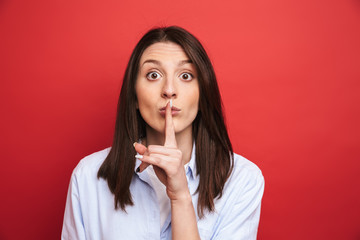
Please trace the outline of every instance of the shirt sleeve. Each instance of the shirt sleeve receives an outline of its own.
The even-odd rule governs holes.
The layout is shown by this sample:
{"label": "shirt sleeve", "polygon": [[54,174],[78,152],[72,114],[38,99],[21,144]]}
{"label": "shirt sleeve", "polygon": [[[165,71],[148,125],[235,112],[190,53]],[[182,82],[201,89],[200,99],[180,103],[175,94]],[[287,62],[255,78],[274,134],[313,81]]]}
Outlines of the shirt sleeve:
{"label": "shirt sleeve", "polygon": [[62,229],[61,240],[86,240],[81,208],[79,195],[79,191],[77,179],[74,173],[71,178],[67,196],[66,204]]}
{"label": "shirt sleeve", "polygon": [[264,178],[260,171],[259,171],[256,176],[250,174],[243,190],[238,193],[235,200],[234,199],[233,204],[229,205],[229,208],[220,225],[219,231],[213,239],[219,240],[222,239],[226,239],[230,240],[234,239],[239,240],[256,240],[257,236],[257,232],[260,216],[261,202],[264,190]]}

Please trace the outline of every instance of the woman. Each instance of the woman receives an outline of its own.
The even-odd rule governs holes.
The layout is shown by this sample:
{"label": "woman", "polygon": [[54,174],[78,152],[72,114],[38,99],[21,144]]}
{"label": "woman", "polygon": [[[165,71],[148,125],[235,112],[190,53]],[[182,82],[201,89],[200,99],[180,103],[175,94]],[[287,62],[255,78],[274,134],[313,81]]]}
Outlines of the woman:
{"label": "woman", "polygon": [[261,172],[256,165],[233,152],[223,118],[220,94],[211,62],[199,41],[184,29],[175,26],[154,29],[145,34],[134,49],[125,72],[119,100],[114,138],[112,147],[93,154],[82,159],[72,174],[66,206],[62,234],[62,239],[229,239],[256,239],[264,181]]}

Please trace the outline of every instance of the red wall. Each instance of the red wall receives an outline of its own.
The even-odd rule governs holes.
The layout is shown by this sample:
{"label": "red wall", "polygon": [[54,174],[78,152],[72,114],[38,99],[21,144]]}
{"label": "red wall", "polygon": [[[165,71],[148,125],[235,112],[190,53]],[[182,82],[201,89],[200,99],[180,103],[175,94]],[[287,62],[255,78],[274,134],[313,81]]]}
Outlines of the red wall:
{"label": "red wall", "polygon": [[121,1],[39,0],[29,1],[1,0],[0,5],[0,61],[1,150],[0,185],[1,189],[0,220],[0,239],[59,239],[68,184],[72,170],[82,157],[111,145],[114,126],[116,105],[125,65],[137,40],[152,26],[176,24],[182,26],[195,34],[204,44],[213,62],[217,73],[225,107],[230,134],[236,151],[256,163],[263,171],[266,182],[258,239],[360,239],[360,191],[359,182],[360,158],[360,93],[360,2],[356,0],[315,0],[293,1],[286,0],[176,1],[157,0]]}

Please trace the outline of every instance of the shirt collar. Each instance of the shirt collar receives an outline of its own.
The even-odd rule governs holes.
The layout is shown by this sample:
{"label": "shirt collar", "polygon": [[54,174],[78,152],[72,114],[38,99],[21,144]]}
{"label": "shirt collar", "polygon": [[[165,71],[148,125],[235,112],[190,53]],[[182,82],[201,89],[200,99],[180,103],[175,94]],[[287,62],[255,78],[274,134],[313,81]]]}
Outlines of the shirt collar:
{"label": "shirt collar", "polygon": [[136,172],[136,169],[140,166],[141,162],[140,160],[136,158],[135,161],[136,159],[134,171]]}

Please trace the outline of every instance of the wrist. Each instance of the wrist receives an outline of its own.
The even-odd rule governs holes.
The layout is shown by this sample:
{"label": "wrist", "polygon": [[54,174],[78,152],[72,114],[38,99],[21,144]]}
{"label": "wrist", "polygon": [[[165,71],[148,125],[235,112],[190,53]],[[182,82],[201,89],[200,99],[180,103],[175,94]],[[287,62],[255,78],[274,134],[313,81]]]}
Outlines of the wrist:
{"label": "wrist", "polygon": [[181,194],[178,194],[172,198],[170,200],[172,205],[175,204],[181,204],[192,203],[192,199],[189,191],[185,192]]}

